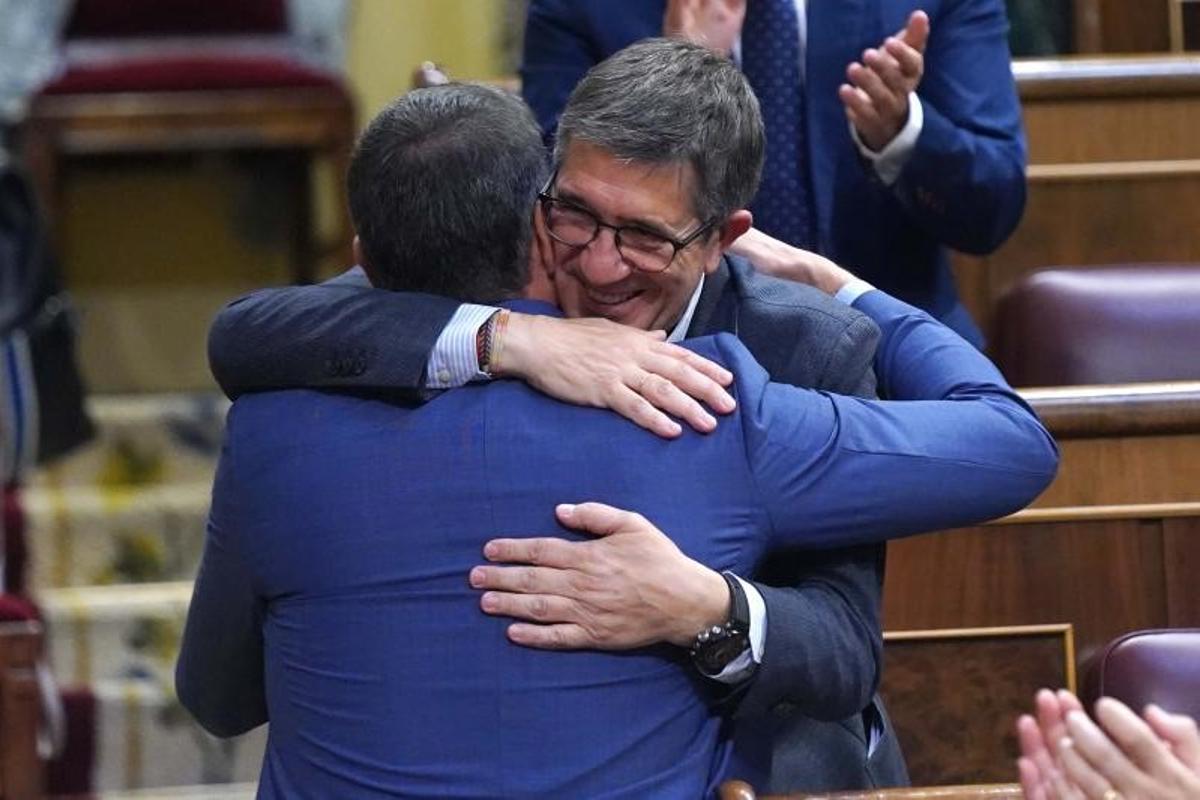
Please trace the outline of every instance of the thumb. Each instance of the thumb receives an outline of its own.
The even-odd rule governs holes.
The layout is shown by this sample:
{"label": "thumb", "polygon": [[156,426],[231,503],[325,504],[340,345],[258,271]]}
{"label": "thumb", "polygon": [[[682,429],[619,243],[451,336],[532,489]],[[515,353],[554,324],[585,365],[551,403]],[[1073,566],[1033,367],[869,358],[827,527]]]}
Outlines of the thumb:
{"label": "thumb", "polygon": [[561,504],[555,507],[556,515],[561,524],[571,529],[599,536],[607,536],[624,531],[637,526],[630,524],[638,515],[608,505],[596,502],[587,502],[579,504]]}
{"label": "thumb", "polygon": [[1168,713],[1159,706],[1152,704],[1147,707],[1144,717],[1156,734],[1169,743],[1173,751],[1180,761],[1193,770],[1200,771],[1200,733],[1198,733],[1196,721],[1187,716]]}
{"label": "thumb", "polygon": [[925,49],[930,31],[930,21],[928,16],[923,10],[917,10],[911,14],[904,29],[895,35],[911,47],[922,53]]}

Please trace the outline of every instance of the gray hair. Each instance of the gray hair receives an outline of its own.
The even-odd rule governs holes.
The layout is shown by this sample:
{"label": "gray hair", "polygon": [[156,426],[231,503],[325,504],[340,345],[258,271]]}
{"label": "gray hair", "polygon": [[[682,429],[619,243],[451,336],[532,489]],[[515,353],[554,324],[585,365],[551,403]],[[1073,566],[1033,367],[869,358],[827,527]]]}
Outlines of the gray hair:
{"label": "gray hair", "polygon": [[359,139],[348,170],[347,188],[351,217],[379,288],[432,293],[474,302],[491,302],[518,294],[527,283],[533,204],[548,175],[549,163],[539,129],[529,109],[520,98],[492,87],[468,84],[450,84],[411,91],[393,102],[372,120]]}
{"label": "gray hair", "polygon": [[701,220],[723,220],[732,212],[748,205],[757,191],[763,163],[764,133],[758,102],[743,74],[730,60],[704,47],[676,39],[648,39],[623,49],[591,69],[572,92],[560,121],[554,152],[555,166],[560,167],[571,142],[578,140],[597,146],[619,158],[652,165],[682,162],[692,164],[698,181],[692,201],[694,211]]}

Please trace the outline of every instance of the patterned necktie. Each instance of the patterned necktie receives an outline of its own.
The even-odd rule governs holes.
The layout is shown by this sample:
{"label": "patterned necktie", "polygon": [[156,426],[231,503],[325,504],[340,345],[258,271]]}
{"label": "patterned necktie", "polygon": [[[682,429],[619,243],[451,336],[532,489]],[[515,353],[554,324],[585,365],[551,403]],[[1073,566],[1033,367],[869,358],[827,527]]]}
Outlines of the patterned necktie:
{"label": "patterned necktie", "polygon": [[800,68],[800,49],[797,10],[794,0],[749,0],[742,32],[742,68],[759,101],[766,131],[766,152],[761,186],[751,208],[756,228],[798,247],[815,250],[812,221],[806,141],[804,91]]}

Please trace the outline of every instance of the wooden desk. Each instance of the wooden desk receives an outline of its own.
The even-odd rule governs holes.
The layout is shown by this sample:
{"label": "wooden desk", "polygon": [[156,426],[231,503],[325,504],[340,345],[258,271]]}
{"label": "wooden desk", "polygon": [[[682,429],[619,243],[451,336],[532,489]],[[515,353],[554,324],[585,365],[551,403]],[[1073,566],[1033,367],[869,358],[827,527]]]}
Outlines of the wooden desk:
{"label": "wooden desk", "polygon": [[1200,494],[1200,382],[1039,390],[1024,393],[1059,442],[1063,457],[1058,477],[1031,508],[987,525],[913,537],[890,544],[884,606],[885,628],[891,630],[1072,623],[1080,659],[1118,634],[1143,628],[1200,626]]}

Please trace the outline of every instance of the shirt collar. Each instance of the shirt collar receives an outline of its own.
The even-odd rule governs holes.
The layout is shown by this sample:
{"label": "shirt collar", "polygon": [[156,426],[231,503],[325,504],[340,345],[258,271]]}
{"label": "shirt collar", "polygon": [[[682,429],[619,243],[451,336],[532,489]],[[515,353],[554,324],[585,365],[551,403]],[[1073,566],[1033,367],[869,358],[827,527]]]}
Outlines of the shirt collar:
{"label": "shirt collar", "polygon": [[698,283],[681,318],[667,337],[667,341],[673,343],[678,342],[686,338],[688,330],[690,326],[702,291],[704,286],[706,276],[702,274]]}

